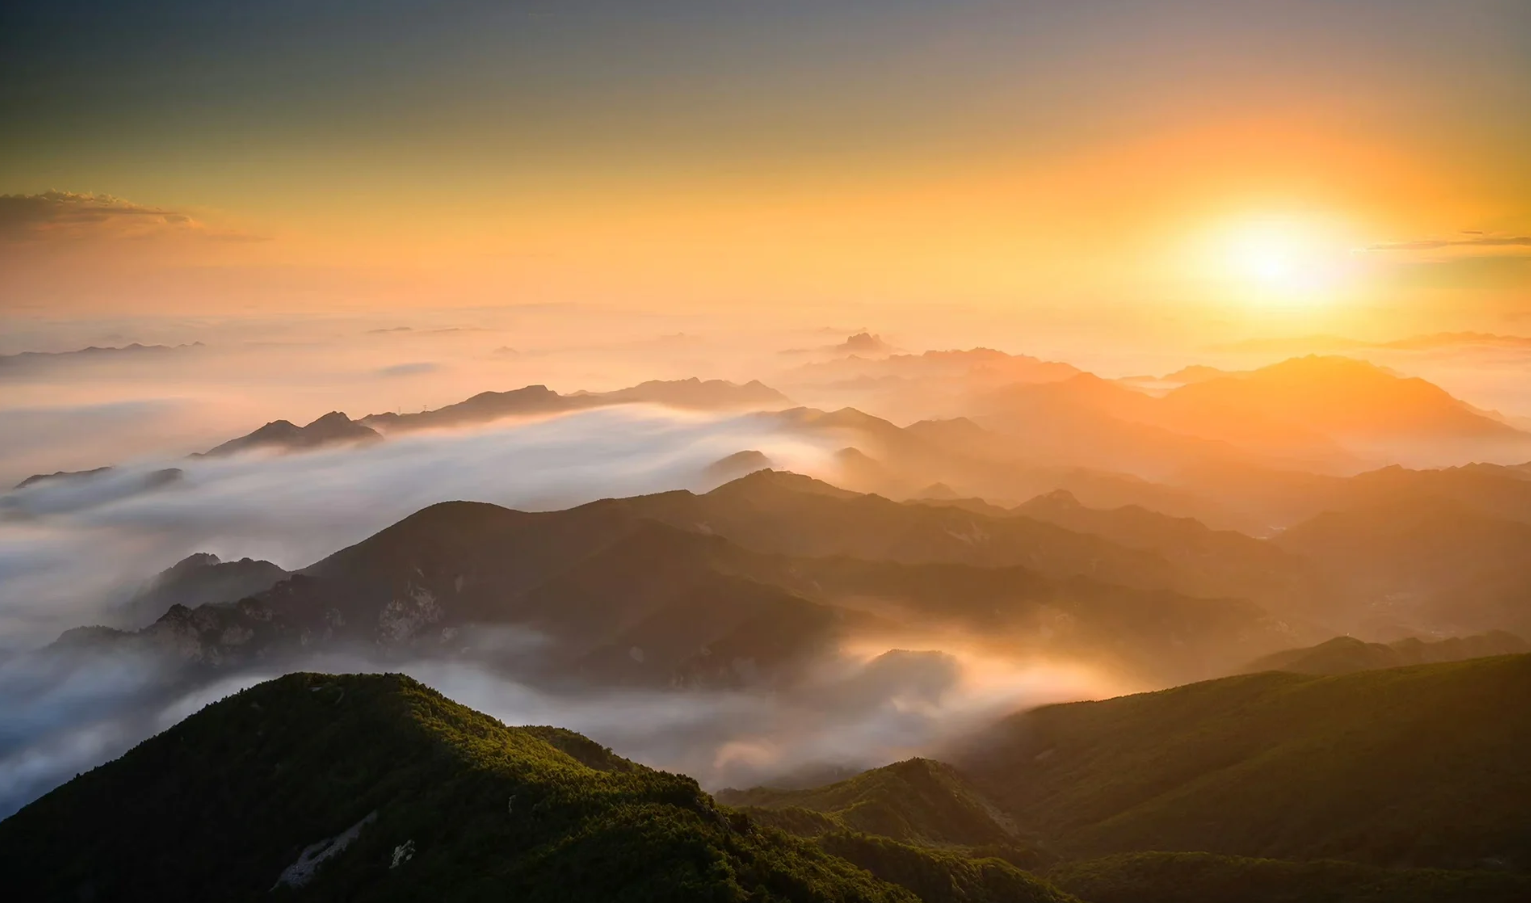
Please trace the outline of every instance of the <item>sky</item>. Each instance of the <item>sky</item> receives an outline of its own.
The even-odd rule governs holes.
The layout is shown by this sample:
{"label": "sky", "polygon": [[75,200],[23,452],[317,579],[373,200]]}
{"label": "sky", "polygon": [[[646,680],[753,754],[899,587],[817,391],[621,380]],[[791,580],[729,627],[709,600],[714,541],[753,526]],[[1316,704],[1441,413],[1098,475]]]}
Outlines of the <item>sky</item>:
{"label": "sky", "polygon": [[821,325],[843,321],[915,330],[960,322],[976,339],[1047,332],[1144,343],[1329,333],[1376,339],[1447,330],[1531,332],[1531,116],[1531,7],[1521,0],[1294,2],[646,2],[169,2],[130,4],[66,1],[6,3],[0,22],[0,319],[12,333],[31,321],[188,314],[254,317],[544,304]]}

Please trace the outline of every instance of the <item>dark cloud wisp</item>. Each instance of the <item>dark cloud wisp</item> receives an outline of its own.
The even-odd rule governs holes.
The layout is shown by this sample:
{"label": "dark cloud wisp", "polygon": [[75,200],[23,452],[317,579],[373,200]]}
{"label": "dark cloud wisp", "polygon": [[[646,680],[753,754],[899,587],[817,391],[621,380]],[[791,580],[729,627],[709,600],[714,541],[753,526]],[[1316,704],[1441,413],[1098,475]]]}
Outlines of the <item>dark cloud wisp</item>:
{"label": "dark cloud wisp", "polygon": [[254,237],[240,232],[212,229],[185,212],[140,204],[113,195],[50,190],[37,194],[0,194],[0,241],[28,241],[98,237],[122,237],[137,238],[157,235],[180,234],[223,240],[249,240]]}

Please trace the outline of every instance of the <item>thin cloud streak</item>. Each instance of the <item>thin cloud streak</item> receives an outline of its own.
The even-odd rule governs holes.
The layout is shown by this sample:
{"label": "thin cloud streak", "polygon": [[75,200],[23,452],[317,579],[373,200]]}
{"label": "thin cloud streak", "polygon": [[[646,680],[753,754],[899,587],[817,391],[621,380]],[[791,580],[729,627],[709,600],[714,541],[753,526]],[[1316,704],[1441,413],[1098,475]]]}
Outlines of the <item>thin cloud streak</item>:
{"label": "thin cloud streak", "polygon": [[257,236],[231,230],[213,229],[185,212],[141,204],[113,195],[51,190],[36,194],[0,194],[0,240],[19,242],[60,239],[105,238],[143,238],[164,235],[186,235],[217,240],[238,241],[263,240]]}
{"label": "thin cloud streak", "polygon": [[1487,236],[1480,233],[1466,232],[1471,238],[1449,239],[1426,239],[1374,244],[1366,247],[1366,251],[1414,251],[1437,250],[1449,248],[1531,248],[1531,236]]}

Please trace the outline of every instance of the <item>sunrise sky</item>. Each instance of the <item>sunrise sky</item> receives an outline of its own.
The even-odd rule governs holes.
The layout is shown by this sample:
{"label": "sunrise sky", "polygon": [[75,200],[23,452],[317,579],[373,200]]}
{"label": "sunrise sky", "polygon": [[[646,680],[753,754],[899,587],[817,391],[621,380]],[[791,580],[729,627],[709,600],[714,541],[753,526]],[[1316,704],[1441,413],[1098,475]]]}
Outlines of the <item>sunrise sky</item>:
{"label": "sunrise sky", "polygon": [[1437,330],[1531,331],[1531,6],[1520,0],[1191,3],[1021,2],[849,2],[245,3],[63,3],[5,5],[0,27],[0,313],[7,321],[112,314],[282,312],[576,302],[614,307],[829,319],[838,310],[914,325],[945,310],[979,311],[988,321],[1206,339],[1333,332],[1374,339]]}

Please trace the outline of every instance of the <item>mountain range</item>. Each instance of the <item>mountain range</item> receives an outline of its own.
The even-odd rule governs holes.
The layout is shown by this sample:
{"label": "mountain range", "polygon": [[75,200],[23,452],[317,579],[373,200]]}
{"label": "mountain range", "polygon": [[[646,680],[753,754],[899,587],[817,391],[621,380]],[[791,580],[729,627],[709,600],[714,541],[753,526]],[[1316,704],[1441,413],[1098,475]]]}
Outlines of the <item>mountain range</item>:
{"label": "mountain range", "polygon": [[218,900],[445,899],[596,900],[682,899],[826,901],[914,901],[913,895],[780,833],[763,831],[714,804],[690,779],[633,765],[577,735],[553,729],[511,728],[445,699],[406,678],[294,674],[227,698],[0,822],[0,848],[9,864],[8,893],[25,900]]}
{"label": "mountain range", "polygon": [[725,791],[716,802],[689,779],[640,766],[577,734],[552,727],[508,727],[398,675],[293,674],[229,695],[112,762],[79,776],[0,823],[0,850],[13,863],[8,888],[23,899],[416,899],[672,899],[1092,903],[1327,901],[1331,903],[1513,903],[1531,893],[1531,840],[1522,817],[1530,793],[1521,756],[1531,728],[1518,703],[1531,684],[1531,655],[1518,655],[1326,677],[1267,672],[1116,699],[1045,707],[1010,718],[953,749],[955,765],[927,759],[903,761],[822,787]]}
{"label": "mountain range", "polygon": [[90,346],[76,350],[60,352],[42,352],[30,351],[0,356],[0,376],[7,375],[72,363],[84,362],[88,363],[134,361],[203,348],[202,342],[172,346],[160,345],[146,345],[137,342],[118,347],[106,347]]}
{"label": "mountain range", "polygon": [[[799,475],[765,470],[700,495],[684,491],[597,502],[563,512],[527,513],[479,503],[436,504],[255,594],[194,606],[175,604],[153,624],[137,632],[95,631],[93,641],[156,649],[194,669],[225,669],[322,648],[358,647],[393,655],[461,656],[606,683],[658,686],[739,685],[790,679],[806,664],[856,635],[912,636],[938,629],[972,635],[997,649],[1088,655],[1134,679],[1161,683],[1225,673],[1245,661],[1323,634],[1282,621],[1248,600],[1200,598],[1174,589],[1207,581],[1153,553],[1010,513],[994,517],[951,506],[904,503],[848,492]],[[508,653],[476,645],[477,628],[490,624],[513,626],[549,643]]]}

